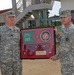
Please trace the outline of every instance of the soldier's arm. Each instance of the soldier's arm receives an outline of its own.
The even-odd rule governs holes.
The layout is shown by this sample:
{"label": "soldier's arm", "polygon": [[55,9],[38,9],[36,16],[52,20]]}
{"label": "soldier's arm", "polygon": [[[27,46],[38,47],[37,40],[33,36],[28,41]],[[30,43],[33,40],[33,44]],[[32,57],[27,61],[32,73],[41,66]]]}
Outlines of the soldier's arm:
{"label": "soldier's arm", "polygon": [[55,61],[56,60],[64,56],[71,51],[71,44],[69,44],[69,45],[65,47],[65,46],[61,48],[61,46],[58,51],[57,49],[57,52],[55,56],[54,57]]}
{"label": "soldier's arm", "polygon": [[64,56],[71,51],[72,51],[73,48],[74,50],[74,30],[72,33],[71,31],[69,38],[70,36],[69,40],[70,39],[69,43],[67,40],[67,42],[64,46],[60,47],[58,51],[54,57],[56,59],[58,59]]}
{"label": "soldier's arm", "polygon": [[69,35],[69,39],[70,41],[67,40],[67,43],[65,45],[61,46],[60,47],[58,51],[57,49],[56,55],[50,58],[53,60],[56,60],[64,56],[71,51],[72,51],[73,48],[74,50],[74,30],[70,29],[72,30],[68,33],[71,33]]}
{"label": "soldier's arm", "polygon": [[1,26],[0,28],[0,44],[1,42]]}
{"label": "soldier's arm", "polygon": [[56,37],[58,41],[61,41],[61,35],[59,34],[57,34]]}
{"label": "soldier's arm", "polygon": [[56,35],[56,37],[58,41],[61,41],[61,36],[58,32],[57,28],[55,26],[55,30],[54,28]]}

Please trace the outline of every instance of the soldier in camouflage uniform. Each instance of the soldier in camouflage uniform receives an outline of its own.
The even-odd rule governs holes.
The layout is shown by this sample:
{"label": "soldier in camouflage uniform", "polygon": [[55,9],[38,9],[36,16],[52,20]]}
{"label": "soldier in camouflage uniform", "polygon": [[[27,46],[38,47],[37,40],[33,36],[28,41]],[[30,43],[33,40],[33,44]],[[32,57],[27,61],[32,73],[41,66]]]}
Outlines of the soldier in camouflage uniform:
{"label": "soldier in camouflage uniform", "polygon": [[51,57],[51,60],[56,60],[60,58],[61,65],[61,69],[62,75],[74,75],[74,26],[72,22],[71,23],[72,16],[71,15],[71,11],[69,10],[63,10],[65,11],[60,11],[59,15],[60,13],[60,17],[62,25],[62,34],[61,35],[57,33],[57,30],[55,30],[56,32],[56,36],[57,38],[60,42],[60,46],[59,51],[58,49],[56,55]]}
{"label": "soldier in camouflage uniform", "polygon": [[20,29],[14,25],[14,24],[16,17],[13,11],[10,11],[6,13],[5,16],[6,24],[0,27],[0,63],[1,71],[2,75],[22,75],[22,63],[20,57],[20,41],[19,43],[20,37]]}

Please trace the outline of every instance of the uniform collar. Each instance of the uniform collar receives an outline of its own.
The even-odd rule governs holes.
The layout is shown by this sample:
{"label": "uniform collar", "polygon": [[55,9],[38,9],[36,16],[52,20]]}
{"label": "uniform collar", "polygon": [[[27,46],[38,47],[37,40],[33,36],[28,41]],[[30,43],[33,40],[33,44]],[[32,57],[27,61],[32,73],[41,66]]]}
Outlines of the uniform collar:
{"label": "uniform collar", "polygon": [[70,23],[66,28],[63,24],[62,27],[63,28],[65,28],[66,29],[74,26],[73,23]]}
{"label": "uniform collar", "polygon": [[63,24],[62,27],[62,31],[67,31],[72,28],[74,28],[74,27],[73,23],[70,23],[66,28]]}
{"label": "uniform collar", "polygon": [[[5,26],[6,30],[12,30],[11,28],[6,25]],[[14,25],[13,29],[14,31],[15,30],[15,26]]]}

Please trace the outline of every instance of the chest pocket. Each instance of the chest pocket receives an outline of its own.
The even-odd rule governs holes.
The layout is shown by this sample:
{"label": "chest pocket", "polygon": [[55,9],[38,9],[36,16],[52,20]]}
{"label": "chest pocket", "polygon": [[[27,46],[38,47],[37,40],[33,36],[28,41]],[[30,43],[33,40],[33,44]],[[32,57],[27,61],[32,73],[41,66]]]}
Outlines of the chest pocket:
{"label": "chest pocket", "polygon": [[6,44],[10,44],[8,43],[15,42],[15,43],[19,42],[19,33],[15,31],[3,31],[1,34],[1,43]]}
{"label": "chest pocket", "polygon": [[69,47],[71,43],[70,40],[70,36],[68,34],[65,38],[66,47]]}
{"label": "chest pocket", "polygon": [[1,44],[3,44],[4,45],[9,43],[11,38],[11,34],[10,36],[9,32],[3,31],[1,33]]}
{"label": "chest pocket", "polygon": [[20,36],[21,35],[17,32],[11,34],[11,39],[16,42],[19,42]]}
{"label": "chest pocket", "polygon": [[67,47],[68,46],[71,44],[70,41],[70,34],[69,33],[65,33],[62,35],[61,42],[62,45]]}

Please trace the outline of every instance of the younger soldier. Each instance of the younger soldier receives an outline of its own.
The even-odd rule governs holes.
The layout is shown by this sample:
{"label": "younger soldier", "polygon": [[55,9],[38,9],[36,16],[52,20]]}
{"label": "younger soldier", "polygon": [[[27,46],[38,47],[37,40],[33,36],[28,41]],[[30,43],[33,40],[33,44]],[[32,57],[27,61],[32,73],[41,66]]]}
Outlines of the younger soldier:
{"label": "younger soldier", "polygon": [[20,29],[14,25],[16,17],[13,11],[10,11],[6,13],[5,16],[5,20],[6,24],[0,27],[0,63],[1,71],[2,75],[22,75],[22,63],[20,57],[20,41],[19,43],[20,37]]}
{"label": "younger soldier", "polygon": [[60,11],[59,15],[60,13],[60,18],[62,25],[62,34],[61,35],[57,33],[57,30],[55,30],[56,32],[56,36],[57,38],[60,42],[60,46],[58,51],[55,56],[51,57],[52,60],[56,60],[60,58],[61,65],[62,75],[74,75],[74,26],[72,22],[71,23],[72,16],[71,15],[71,11],[69,10],[63,10],[65,11]]}

